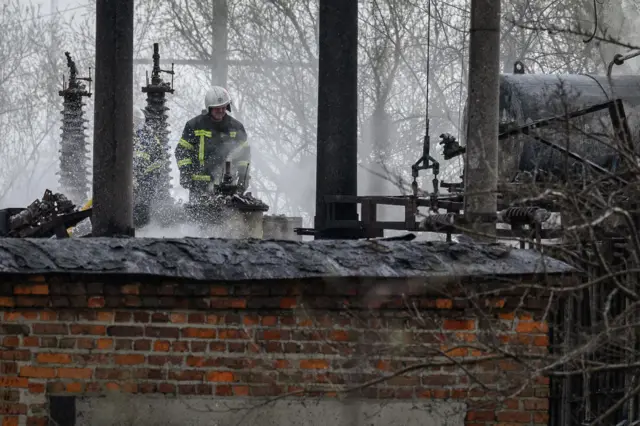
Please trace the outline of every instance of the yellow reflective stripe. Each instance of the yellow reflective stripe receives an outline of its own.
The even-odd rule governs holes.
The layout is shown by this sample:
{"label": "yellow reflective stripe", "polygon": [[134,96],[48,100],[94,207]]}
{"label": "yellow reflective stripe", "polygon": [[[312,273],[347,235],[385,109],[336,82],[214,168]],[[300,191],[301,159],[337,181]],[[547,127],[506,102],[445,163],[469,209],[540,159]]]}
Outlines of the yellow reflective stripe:
{"label": "yellow reflective stripe", "polygon": [[231,131],[229,134],[231,138],[235,138],[237,134],[237,132],[235,131]]}
{"label": "yellow reflective stripe", "polygon": [[199,181],[211,181],[211,177],[207,175],[192,175],[192,180]]}
{"label": "yellow reflective stripe", "polygon": [[139,157],[148,160],[150,159],[150,155],[147,153],[139,151],[137,151],[133,154],[137,157]]}
{"label": "yellow reflective stripe", "polygon": [[204,166],[204,162],[205,142],[204,135],[201,135],[200,137],[199,152],[198,156],[200,165],[203,166]]}
{"label": "yellow reflective stripe", "polygon": [[200,137],[199,152],[198,158],[201,166],[204,166],[205,141],[205,137],[211,138],[212,136],[212,131],[209,131],[202,129],[198,130],[194,131],[195,136],[196,136]]}
{"label": "yellow reflective stripe", "polygon": [[190,159],[184,159],[177,162],[178,167],[182,167],[187,165],[191,165],[192,164],[192,160]]}
{"label": "yellow reflective stripe", "polygon": [[238,161],[236,164],[239,166],[247,166],[249,165],[249,161]]}
{"label": "yellow reflective stripe", "polygon": [[187,149],[191,150],[195,149],[194,146],[184,139],[180,139],[179,144],[181,146]]}
{"label": "yellow reflective stripe", "polygon": [[158,169],[163,165],[160,163],[154,163],[145,169],[145,173],[148,173]]}

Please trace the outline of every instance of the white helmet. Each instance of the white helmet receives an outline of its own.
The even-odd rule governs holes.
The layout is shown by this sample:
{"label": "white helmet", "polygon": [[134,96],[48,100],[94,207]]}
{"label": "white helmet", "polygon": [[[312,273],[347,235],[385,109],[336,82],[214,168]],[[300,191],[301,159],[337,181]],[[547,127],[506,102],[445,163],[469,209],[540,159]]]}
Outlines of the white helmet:
{"label": "white helmet", "polygon": [[212,108],[221,107],[226,107],[230,112],[231,98],[227,90],[222,87],[218,86],[213,86],[207,93],[205,97],[205,107],[207,111]]}
{"label": "white helmet", "polygon": [[140,108],[134,108],[133,111],[133,130],[136,131],[142,129],[145,124],[145,116],[144,111]]}

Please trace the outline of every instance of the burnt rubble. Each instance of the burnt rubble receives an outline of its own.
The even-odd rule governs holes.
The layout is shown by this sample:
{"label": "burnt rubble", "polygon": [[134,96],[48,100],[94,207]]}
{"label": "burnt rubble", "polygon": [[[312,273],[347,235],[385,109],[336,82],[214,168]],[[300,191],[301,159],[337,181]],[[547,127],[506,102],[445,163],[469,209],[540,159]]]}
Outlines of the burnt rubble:
{"label": "burnt rubble", "polygon": [[322,278],[339,277],[383,278],[498,276],[532,274],[560,274],[574,272],[570,266],[534,251],[515,249],[497,244],[399,241],[331,240],[304,242],[269,240],[233,240],[196,238],[174,239],[130,238],[44,239],[6,239],[0,239],[0,274],[41,274],[46,273],[150,276],[194,280],[221,281]]}

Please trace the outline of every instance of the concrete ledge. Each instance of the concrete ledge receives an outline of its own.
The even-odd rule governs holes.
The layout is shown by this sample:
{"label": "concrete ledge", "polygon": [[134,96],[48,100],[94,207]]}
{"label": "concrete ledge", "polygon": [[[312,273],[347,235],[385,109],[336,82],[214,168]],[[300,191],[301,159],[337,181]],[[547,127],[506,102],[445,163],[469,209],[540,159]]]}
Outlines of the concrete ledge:
{"label": "concrete ledge", "polygon": [[180,239],[124,238],[96,238],[59,240],[0,238],[0,274],[46,274],[50,273],[77,274],[137,275],[212,281],[231,281],[344,277],[376,278],[449,277],[469,277],[550,274],[561,274],[574,272],[571,266],[534,251],[515,249],[503,245],[435,242],[377,241],[320,241],[306,242],[263,240],[233,240],[188,238]]}

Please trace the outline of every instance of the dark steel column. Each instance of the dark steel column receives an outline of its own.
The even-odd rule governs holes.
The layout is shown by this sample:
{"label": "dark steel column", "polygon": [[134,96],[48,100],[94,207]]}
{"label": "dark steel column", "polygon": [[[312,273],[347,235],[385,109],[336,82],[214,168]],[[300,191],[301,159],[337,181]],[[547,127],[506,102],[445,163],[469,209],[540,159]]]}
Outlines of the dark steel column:
{"label": "dark steel column", "polygon": [[133,189],[132,185],[133,131],[132,115],[133,101],[133,46],[134,0],[97,0],[96,40],[95,106],[94,121],[93,198],[93,212],[92,216],[93,236],[133,235]]}
{"label": "dark steel column", "polygon": [[211,84],[227,88],[228,72],[227,52],[228,46],[228,4],[227,0],[212,0],[213,9],[212,30],[213,37],[212,45]]}
{"label": "dark steel column", "polygon": [[[315,227],[317,231],[326,225],[324,195],[357,195],[357,84],[358,2],[350,0],[320,0],[318,119],[317,142],[316,205]],[[336,205],[335,220],[357,220],[357,205]],[[353,238],[353,231],[328,230],[315,238]]]}

